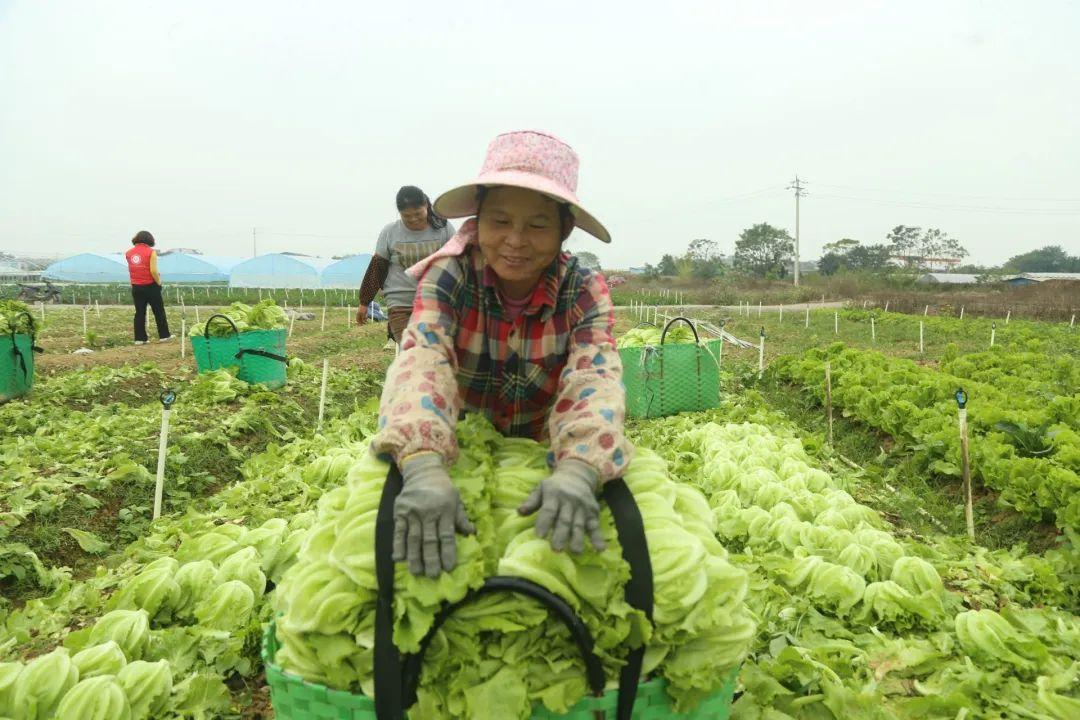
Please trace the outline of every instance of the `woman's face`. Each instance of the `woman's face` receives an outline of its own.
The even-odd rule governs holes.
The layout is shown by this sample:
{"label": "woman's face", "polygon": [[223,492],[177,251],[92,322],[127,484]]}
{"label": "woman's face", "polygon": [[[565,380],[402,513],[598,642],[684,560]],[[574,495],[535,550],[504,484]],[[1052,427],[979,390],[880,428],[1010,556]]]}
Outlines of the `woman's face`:
{"label": "woman's face", "polygon": [[478,220],[479,245],[486,261],[498,277],[501,290],[513,299],[523,299],[533,291],[546,269],[558,255],[562,244],[559,209],[555,201],[535,191],[511,187],[493,187],[486,193]]}
{"label": "woman's face", "polygon": [[402,221],[409,230],[416,231],[421,231],[427,227],[428,212],[425,204],[417,207],[402,209],[399,213]]}

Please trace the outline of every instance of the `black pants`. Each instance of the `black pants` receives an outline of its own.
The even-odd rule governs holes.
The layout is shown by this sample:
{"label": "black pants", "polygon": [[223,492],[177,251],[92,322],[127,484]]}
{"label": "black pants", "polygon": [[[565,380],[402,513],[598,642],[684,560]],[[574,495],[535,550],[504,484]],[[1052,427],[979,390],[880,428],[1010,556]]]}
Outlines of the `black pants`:
{"label": "black pants", "polygon": [[154,316],[159,338],[169,337],[170,333],[163,301],[161,286],[156,284],[149,285],[132,285],[132,295],[135,305],[134,328],[134,336],[136,341],[147,341],[146,322],[146,309],[149,304]]}

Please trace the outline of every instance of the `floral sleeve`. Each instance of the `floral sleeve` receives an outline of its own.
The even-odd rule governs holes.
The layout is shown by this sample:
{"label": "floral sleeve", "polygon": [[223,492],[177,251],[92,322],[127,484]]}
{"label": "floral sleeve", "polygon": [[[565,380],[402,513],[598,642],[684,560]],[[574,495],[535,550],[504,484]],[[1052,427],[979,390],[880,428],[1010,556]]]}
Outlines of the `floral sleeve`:
{"label": "floral sleeve", "polygon": [[622,382],[622,366],[613,338],[614,312],[606,283],[601,275],[592,272],[581,292],[588,295],[579,299],[577,306],[581,312],[570,338],[568,362],[560,377],[558,394],[549,419],[549,433],[551,440],[550,463],[557,464],[566,459],[575,459],[587,463],[598,471],[602,481],[620,477],[631,460],[632,448],[624,435],[625,393]]}
{"label": "floral sleeve", "polygon": [[399,463],[408,456],[421,451],[436,451],[448,464],[456,460],[458,452],[455,430],[460,404],[456,377],[457,361],[454,345],[457,323],[453,295],[461,285],[461,266],[455,257],[441,259],[431,264],[420,280],[414,302],[412,318],[405,331],[401,351],[388,370],[380,404],[379,431],[372,441],[372,449],[378,454],[389,454]]}

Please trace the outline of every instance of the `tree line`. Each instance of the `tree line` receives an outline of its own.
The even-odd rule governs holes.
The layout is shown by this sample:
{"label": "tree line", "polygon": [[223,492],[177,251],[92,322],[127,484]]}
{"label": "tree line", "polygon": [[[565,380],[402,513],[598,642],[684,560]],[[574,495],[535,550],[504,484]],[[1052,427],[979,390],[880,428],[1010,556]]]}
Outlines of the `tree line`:
{"label": "tree line", "polygon": [[[1012,257],[999,268],[956,263],[968,256],[968,251],[962,242],[937,228],[898,225],[887,233],[883,242],[866,244],[848,237],[826,244],[817,265],[820,273],[830,276],[841,272],[874,273],[938,271],[983,274],[998,272],[1080,272],[1080,256],[1071,256],[1059,246],[1048,246]],[[769,279],[783,279],[791,275],[794,259],[794,240],[786,229],[775,227],[767,223],[758,223],[742,231],[735,243],[734,253],[730,257],[721,252],[718,241],[702,238],[692,240],[682,255],[664,254],[657,265],[645,264],[645,277],[673,276],[711,279],[731,272]],[[591,253],[584,253],[598,267],[599,263]]]}

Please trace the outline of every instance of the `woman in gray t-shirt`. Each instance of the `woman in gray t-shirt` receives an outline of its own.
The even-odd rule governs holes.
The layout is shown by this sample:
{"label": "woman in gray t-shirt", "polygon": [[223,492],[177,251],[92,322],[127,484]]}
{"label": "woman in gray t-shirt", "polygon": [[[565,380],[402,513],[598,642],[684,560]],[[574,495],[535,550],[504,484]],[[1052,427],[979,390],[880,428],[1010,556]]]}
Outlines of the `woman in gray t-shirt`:
{"label": "woman in gray t-shirt", "polygon": [[455,231],[453,225],[435,213],[428,197],[419,187],[405,185],[397,193],[396,203],[400,218],[384,227],[379,236],[373,256],[361,285],[357,315],[358,324],[366,323],[368,306],[381,289],[388,305],[389,332],[394,341],[400,343],[401,334],[408,323],[418,282],[406,274],[405,270],[442,247]]}

